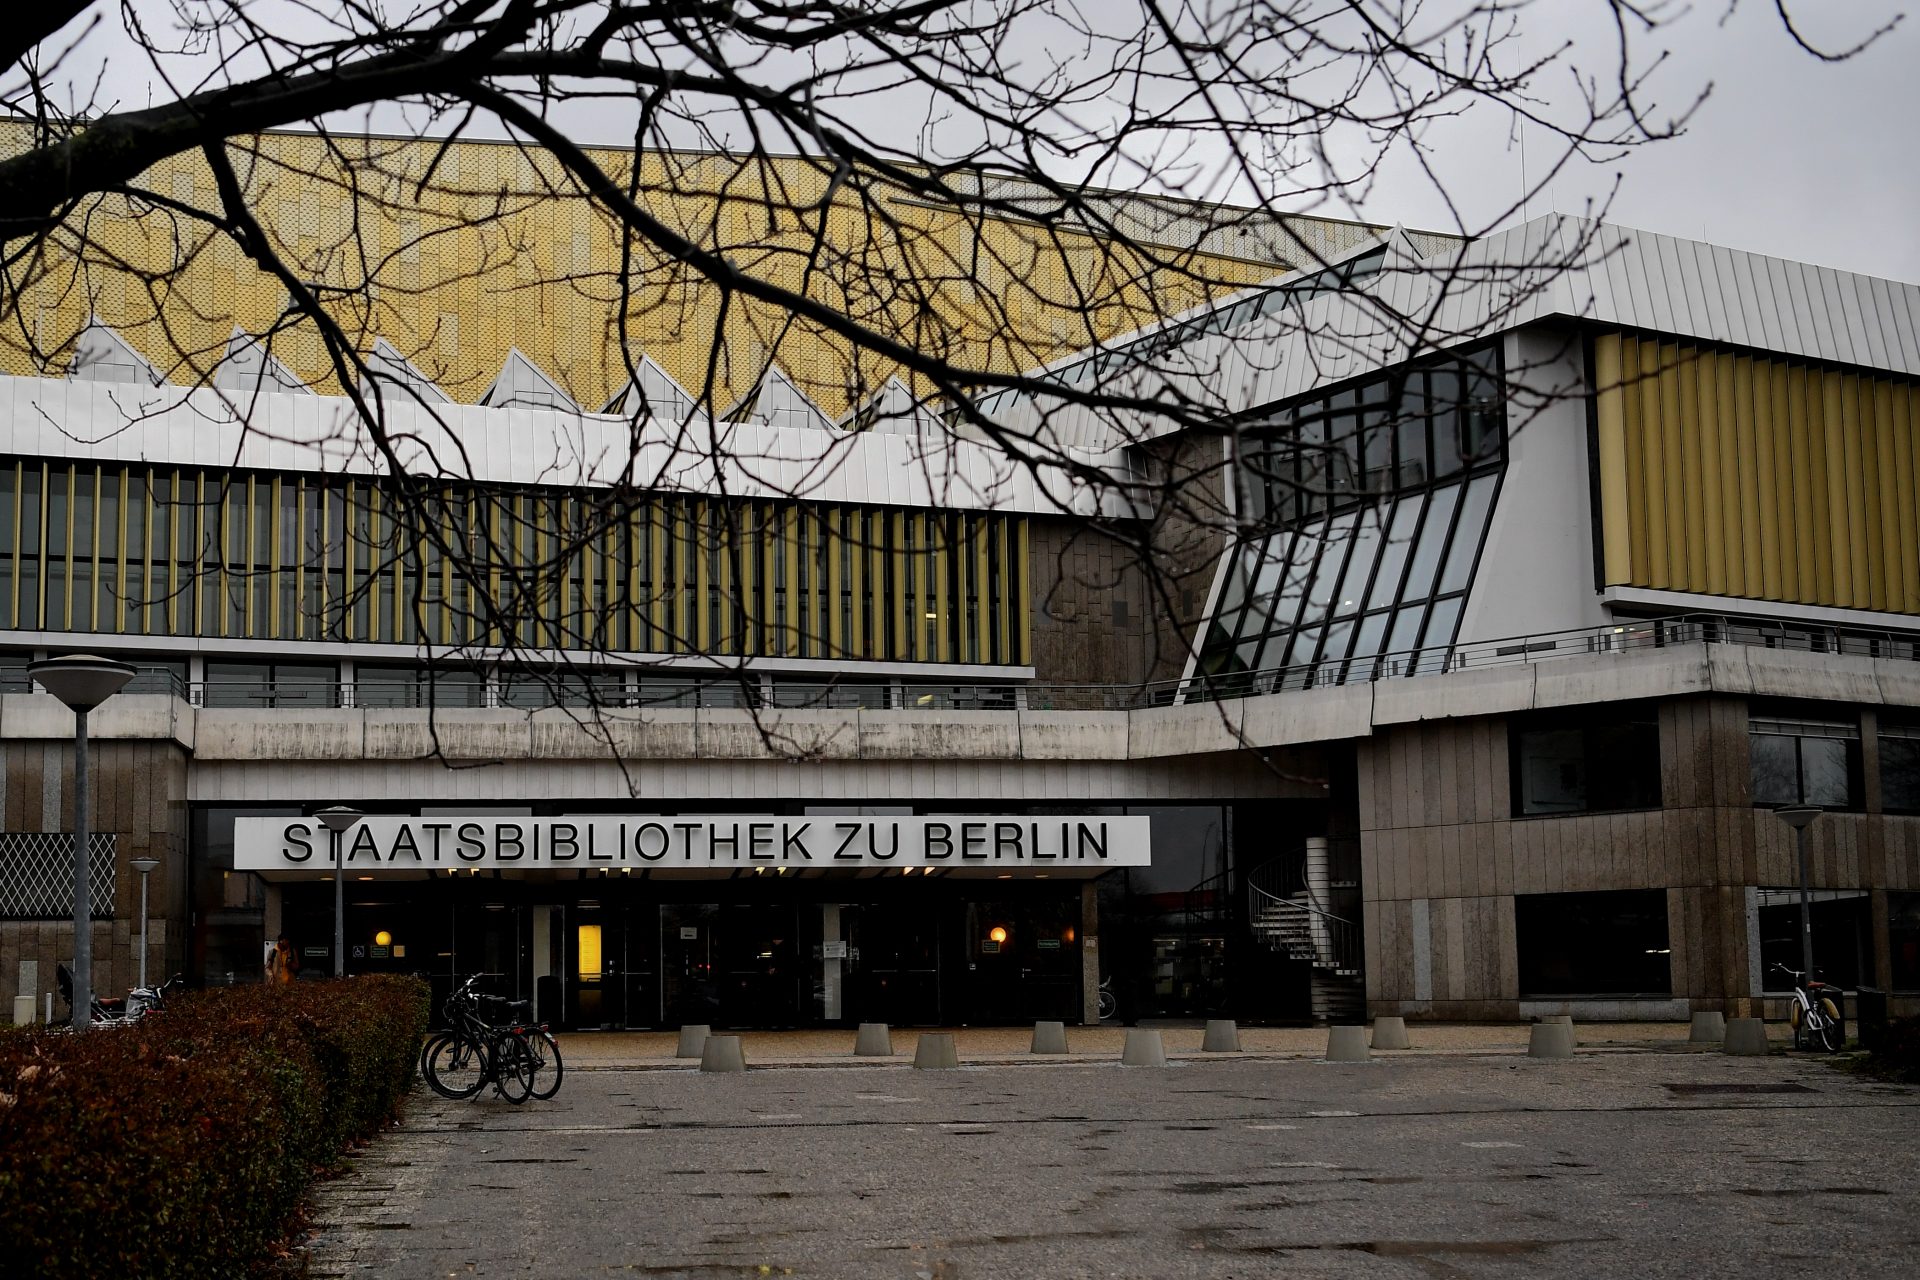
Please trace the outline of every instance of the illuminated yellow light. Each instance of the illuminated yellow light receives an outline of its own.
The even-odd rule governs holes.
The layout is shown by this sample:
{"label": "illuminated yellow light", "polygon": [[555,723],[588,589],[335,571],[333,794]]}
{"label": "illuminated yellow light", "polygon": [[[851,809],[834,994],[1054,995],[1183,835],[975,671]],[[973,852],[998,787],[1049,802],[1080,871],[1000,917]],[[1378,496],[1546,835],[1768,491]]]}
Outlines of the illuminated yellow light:
{"label": "illuminated yellow light", "polygon": [[583,978],[596,978],[600,976],[602,964],[602,927],[597,924],[581,924],[577,930],[578,975]]}
{"label": "illuminated yellow light", "polygon": [[988,936],[991,941],[997,944],[1003,944],[1007,941],[1008,934],[1007,930],[1002,926],[995,926],[989,930]]}
{"label": "illuminated yellow light", "polygon": [[384,947],[392,944],[392,936],[390,932],[384,929],[377,932],[374,936],[374,941],[375,945]]}

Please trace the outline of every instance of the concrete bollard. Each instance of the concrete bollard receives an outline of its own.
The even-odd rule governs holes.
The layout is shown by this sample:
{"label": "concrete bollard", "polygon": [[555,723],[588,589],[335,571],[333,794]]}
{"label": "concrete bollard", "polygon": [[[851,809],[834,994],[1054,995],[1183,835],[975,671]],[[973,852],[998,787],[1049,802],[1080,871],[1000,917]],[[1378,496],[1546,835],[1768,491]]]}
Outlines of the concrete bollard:
{"label": "concrete bollard", "polygon": [[1763,1056],[1769,1053],[1770,1047],[1762,1018],[1730,1018],[1726,1022],[1722,1051],[1731,1056]]}
{"label": "concrete bollard", "polygon": [[745,1072],[746,1064],[741,1039],[738,1035],[708,1035],[704,1041],[699,1069],[703,1072],[724,1073]]}
{"label": "concrete bollard", "polygon": [[1532,1025],[1528,1050],[1528,1057],[1543,1059],[1568,1059],[1573,1056],[1574,1042],[1571,1024],[1549,1021],[1543,1021]]}
{"label": "concrete bollard", "polygon": [[1233,1020],[1211,1019],[1206,1022],[1202,1048],[1202,1052],[1233,1053],[1241,1052],[1242,1048],[1236,1024]]}
{"label": "concrete bollard", "polygon": [[1325,1060],[1329,1062],[1364,1062],[1370,1060],[1370,1052],[1367,1041],[1367,1028],[1359,1025],[1334,1025],[1329,1027],[1328,1045]]}
{"label": "concrete bollard", "polygon": [[1127,1029],[1121,1061],[1123,1066],[1152,1067],[1163,1067],[1167,1065],[1163,1041],[1160,1030],[1136,1027]]}
{"label": "concrete bollard", "polygon": [[959,1065],[955,1036],[946,1032],[919,1035],[912,1067],[918,1069],[956,1069]]}
{"label": "concrete bollard", "polygon": [[1376,1050],[1404,1050],[1412,1048],[1403,1016],[1380,1016],[1374,1020],[1371,1047]]}
{"label": "concrete bollard", "polygon": [[13,1025],[32,1025],[35,1021],[34,997],[30,994],[17,995],[13,998],[12,1017]]}
{"label": "concrete bollard", "polygon": [[1034,1028],[1030,1051],[1034,1054],[1065,1054],[1070,1052],[1064,1023],[1059,1021],[1036,1021]]}
{"label": "concrete bollard", "polygon": [[1543,1023],[1566,1026],[1570,1048],[1578,1045],[1578,1036],[1575,1022],[1572,1015],[1568,1014],[1547,1015],[1540,1019]]}
{"label": "concrete bollard", "polygon": [[1691,1015],[1689,1043],[1713,1045],[1723,1043],[1726,1034],[1727,1026],[1724,1014],[1718,1011],[1696,1012]]}
{"label": "concrete bollard", "polygon": [[893,1055],[889,1025],[884,1023],[867,1022],[859,1024],[854,1051],[855,1056],[888,1057]]}
{"label": "concrete bollard", "polygon": [[689,1024],[681,1026],[675,1057],[683,1059],[697,1059],[702,1057],[705,1043],[712,1031],[709,1024]]}

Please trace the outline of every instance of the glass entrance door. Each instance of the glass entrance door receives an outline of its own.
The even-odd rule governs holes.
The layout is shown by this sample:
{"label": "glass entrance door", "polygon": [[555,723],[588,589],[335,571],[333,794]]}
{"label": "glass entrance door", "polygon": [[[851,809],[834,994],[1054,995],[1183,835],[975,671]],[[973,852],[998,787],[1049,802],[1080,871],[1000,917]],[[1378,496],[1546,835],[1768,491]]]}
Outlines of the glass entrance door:
{"label": "glass entrance door", "polygon": [[621,965],[624,941],[620,912],[601,909],[597,904],[576,904],[565,913],[565,933],[568,1024],[577,1030],[621,1026],[624,1018],[624,986]]}
{"label": "glass entrance door", "polygon": [[720,908],[712,903],[692,904],[670,903],[660,906],[660,991],[662,1024],[670,1028],[688,1024],[721,1024],[719,990],[715,969],[714,935]]}
{"label": "glass entrance door", "polygon": [[842,925],[848,940],[846,968],[846,1019],[853,1021],[880,1021],[895,1025],[940,1025],[944,1022],[940,987],[939,914],[931,911],[906,911],[879,905],[843,906]]}

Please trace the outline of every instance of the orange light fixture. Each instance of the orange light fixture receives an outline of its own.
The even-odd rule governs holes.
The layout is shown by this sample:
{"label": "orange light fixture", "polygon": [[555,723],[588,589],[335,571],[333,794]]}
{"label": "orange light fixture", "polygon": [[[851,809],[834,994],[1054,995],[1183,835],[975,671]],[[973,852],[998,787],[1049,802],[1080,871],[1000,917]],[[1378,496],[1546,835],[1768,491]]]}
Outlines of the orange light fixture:
{"label": "orange light fixture", "polygon": [[988,936],[991,941],[997,944],[1004,944],[1008,936],[1008,932],[1004,926],[995,926],[989,930]]}

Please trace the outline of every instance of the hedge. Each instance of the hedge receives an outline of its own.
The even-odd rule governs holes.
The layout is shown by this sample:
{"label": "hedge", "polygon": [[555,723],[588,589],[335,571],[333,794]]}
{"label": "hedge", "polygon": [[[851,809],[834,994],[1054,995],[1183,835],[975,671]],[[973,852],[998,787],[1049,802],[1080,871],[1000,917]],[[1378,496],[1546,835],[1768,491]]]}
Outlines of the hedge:
{"label": "hedge", "polygon": [[1910,1084],[1920,1084],[1920,1018],[1910,1017],[1890,1021],[1864,1063],[1868,1071],[1882,1078]]}
{"label": "hedge", "polygon": [[136,1025],[78,1035],[41,1029],[0,1034],[0,1276],[245,1276],[285,1237],[311,1178],[395,1118],[411,1079],[428,1013],[428,986],[418,979],[371,976],[282,987],[234,987],[184,995]]}

